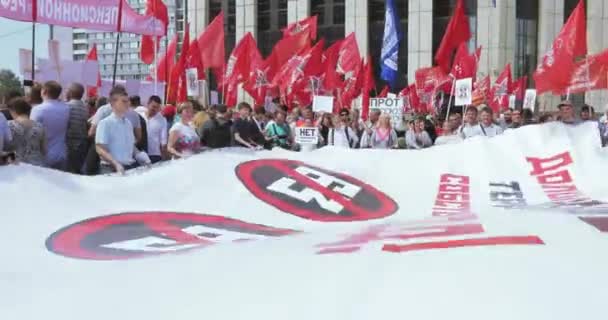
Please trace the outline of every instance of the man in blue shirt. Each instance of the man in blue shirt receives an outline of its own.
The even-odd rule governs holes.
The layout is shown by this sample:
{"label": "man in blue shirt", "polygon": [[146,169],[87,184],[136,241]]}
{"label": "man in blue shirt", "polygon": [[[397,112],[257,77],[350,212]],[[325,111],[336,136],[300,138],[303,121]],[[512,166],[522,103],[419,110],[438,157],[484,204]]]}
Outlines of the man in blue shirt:
{"label": "man in blue shirt", "polygon": [[55,81],[48,81],[42,85],[42,91],[43,103],[33,108],[31,112],[30,118],[34,121],[38,122],[43,125],[47,142],[48,150],[46,158],[47,166],[54,169],[65,171],[67,168],[67,153],[66,138],[70,113],[70,108],[63,102],[59,100],[62,90],[61,85]]}
{"label": "man in blue shirt", "polygon": [[95,136],[96,150],[101,159],[101,164],[100,168],[102,174],[114,172],[123,173],[127,170],[137,167],[137,163],[135,157],[137,151],[135,147],[136,140],[133,130],[133,126],[126,116],[130,105],[129,98],[125,91],[120,88],[114,88],[110,93],[110,101],[112,113],[99,122],[97,126]]}

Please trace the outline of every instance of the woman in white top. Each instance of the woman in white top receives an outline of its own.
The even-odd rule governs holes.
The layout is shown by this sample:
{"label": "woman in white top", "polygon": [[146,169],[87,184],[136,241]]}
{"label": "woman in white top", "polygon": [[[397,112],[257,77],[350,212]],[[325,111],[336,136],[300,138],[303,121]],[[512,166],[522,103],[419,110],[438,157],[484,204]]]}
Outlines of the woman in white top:
{"label": "woman in white top", "polygon": [[167,150],[173,157],[175,159],[187,157],[200,151],[200,139],[195,130],[190,125],[191,122],[194,116],[194,112],[193,105],[189,102],[183,102],[177,107],[177,112],[180,117],[179,121],[173,124],[169,132],[169,136]]}
{"label": "woman in white top", "polygon": [[372,130],[371,135],[363,134],[362,137],[361,148],[388,149],[395,148],[397,143],[397,136],[396,131],[392,128],[391,121],[391,117],[387,114],[382,114],[379,118],[378,122],[375,128],[370,129]]}
{"label": "woman in white top", "polygon": [[425,130],[425,126],[424,117],[421,116],[415,120],[414,124],[411,129],[406,132],[406,144],[408,148],[413,149],[420,149],[427,148],[433,145],[433,143],[429,135]]}

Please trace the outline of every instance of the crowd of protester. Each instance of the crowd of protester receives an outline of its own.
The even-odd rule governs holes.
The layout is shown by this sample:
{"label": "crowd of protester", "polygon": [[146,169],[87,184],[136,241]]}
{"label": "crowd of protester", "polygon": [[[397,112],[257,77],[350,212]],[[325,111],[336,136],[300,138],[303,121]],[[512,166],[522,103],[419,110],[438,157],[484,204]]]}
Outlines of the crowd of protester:
{"label": "crowd of protester", "polygon": [[[129,96],[124,87],[115,86],[106,98],[102,97],[84,100],[85,88],[76,82],[64,90],[58,82],[50,81],[31,88],[25,97],[18,90],[7,93],[0,108],[0,164],[22,162],[77,174],[94,175],[125,171],[137,167],[187,157],[205,150],[232,147],[239,147],[257,150],[279,148],[296,151],[309,151],[327,146],[343,148],[402,149],[424,149],[435,145],[452,144],[477,136],[495,137],[506,131],[532,124],[559,121],[570,126],[591,120],[597,123],[604,147],[608,141],[608,107],[597,119],[593,107],[584,105],[577,117],[573,105],[566,101],[559,104],[557,112],[534,115],[531,110],[518,108],[506,110],[499,115],[487,106],[471,107],[464,110],[454,108],[451,112],[437,118],[430,115],[406,114],[398,124],[391,123],[391,117],[376,110],[371,111],[367,121],[362,120],[358,110],[341,109],[336,115],[327,113],[314,113],[311,106],[289,108],[275,104],[253,108],[245,101],[232,108],[220,104],[204,107],[195,101],[163,106],[160,96],[151,96],[144,106],[139,96]],[[297,127],[317,127],[318,144],[297,144],[294,134]]]}

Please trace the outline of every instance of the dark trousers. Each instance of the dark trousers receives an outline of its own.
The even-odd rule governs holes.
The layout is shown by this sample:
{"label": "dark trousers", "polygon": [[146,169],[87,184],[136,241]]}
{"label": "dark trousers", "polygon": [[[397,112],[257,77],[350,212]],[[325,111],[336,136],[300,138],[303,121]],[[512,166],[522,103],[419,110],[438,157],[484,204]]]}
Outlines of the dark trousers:
{"label": "dark trousers", "polygon": [[76,174],[82,174],[82,168],[87,157],[88,149],[88,144],[85,140],[78,145],[68,148],[68,169],[67,167],[68,172]]}
{"label": "dark trousers", "polygon": [[98,174],[100,169],[99,164],[100,160],[99,156],[96,151],[94,139],[90,139],[89,144],[88,151],[82,169],[82,173],[85,175],[94,175]]}
{"label": "dark trousers", "polygon": [[153,155],[149,155],[149,157],[151,161],[152,164],[154,164],[162,161],[162,157],[161,156]]}

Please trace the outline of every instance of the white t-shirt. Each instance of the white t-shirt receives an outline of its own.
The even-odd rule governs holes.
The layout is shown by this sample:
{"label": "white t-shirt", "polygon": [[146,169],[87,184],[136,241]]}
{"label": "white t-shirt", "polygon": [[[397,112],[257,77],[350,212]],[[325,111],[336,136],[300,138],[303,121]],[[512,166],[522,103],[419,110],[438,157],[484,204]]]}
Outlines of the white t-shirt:
{"label": "white t-shirt", "polygon": [[170,134],[174,132],[178,133],[178,138],[175,145],[176,150],[184,155],[191,155],[199,148],[200,144],[200,139],[196,132],[191,126],[185,125],[180,121],[174,124],[171,128],[169,132]]}
{"label": "white t-shirt", "polygon": [[166,120],[159,112],[151,118],[147,117],[146,113],[140,114],[146,121],[147,128],[148,148],[148,154],[154,156],[161,156],[161,146],[165,145],[166,146],[168,142],[168,131],[167,129],[168,125]]}
{"label": "white t-shirt", "polygon": [[473,125],[467,124],[465,124],[458,129],[459,135],[460,133],[461,138],[466,139],[471,138],[475,136],[481,136],[484,134],[483,133],[479,124],[480,123],[478,123]]}
{"label": "white t-shirt", "polygon": [[[340,128],[330,129],[328,135],[328,145],[339,147],[347,148],[351,148],[351,146],[355,146],[358,141],[358,137],[356,132],[349,127],[345,127],[343,126],[338,127]],[[348,136],[347,138],[346,129],[348,132]],[[348,142],[350,138],[350,143]]]}
{"label": "white t-shirt", "polygon": [[479,127],[482,132],[482,136],[490,137],[494,137],[503,133],[504,131],[501,127],[493,123],[488,126],[487,127],[480,123]]}

